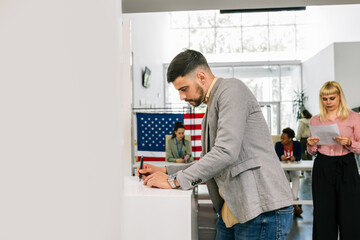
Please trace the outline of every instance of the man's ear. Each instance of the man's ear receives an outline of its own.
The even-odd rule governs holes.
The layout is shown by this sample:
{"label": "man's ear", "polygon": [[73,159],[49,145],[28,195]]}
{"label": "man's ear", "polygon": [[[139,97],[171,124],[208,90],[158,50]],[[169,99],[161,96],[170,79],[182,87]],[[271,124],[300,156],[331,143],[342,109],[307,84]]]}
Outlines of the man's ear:
{"label": "man's ear", "polygon": [[206,83],[207,77],[207,75],[203,72],[201,71],[197,73],[197,79],[199,80],[200,84],[204,85]]}

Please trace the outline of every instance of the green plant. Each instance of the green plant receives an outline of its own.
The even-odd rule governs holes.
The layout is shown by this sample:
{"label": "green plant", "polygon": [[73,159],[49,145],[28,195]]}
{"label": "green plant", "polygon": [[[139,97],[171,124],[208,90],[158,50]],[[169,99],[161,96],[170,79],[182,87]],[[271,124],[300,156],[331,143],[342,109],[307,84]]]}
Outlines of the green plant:
{"label": "green plant", "polygon": [[305,103],[308,98],[308,97],[303,90],[297,90],[299,91],[295,91],[295,97],[293,101],[293,112],[296,116],[297,121],[298,120],[302,118],[302,112],[305,108]]}

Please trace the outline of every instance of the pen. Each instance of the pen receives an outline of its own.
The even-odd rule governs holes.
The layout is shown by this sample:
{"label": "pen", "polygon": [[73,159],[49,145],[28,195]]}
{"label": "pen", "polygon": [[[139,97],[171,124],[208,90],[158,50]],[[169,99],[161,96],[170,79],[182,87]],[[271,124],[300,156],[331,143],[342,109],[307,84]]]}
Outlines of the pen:
{"label": "pen", "polygon": [[[143,155],[141,158],[140,167],[140,171],[143,167]],[[143,174],[139,173],[139,178],[140,182],[142,178],[142,175]]]}

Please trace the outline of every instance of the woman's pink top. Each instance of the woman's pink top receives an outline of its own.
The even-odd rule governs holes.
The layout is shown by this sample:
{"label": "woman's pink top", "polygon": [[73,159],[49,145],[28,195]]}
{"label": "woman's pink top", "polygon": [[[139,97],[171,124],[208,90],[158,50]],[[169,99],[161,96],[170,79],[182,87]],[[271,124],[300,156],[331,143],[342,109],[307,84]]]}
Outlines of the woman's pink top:
{"label": "woman's pink top", "polygon": [[[358,154],[360,154],[360,114],[350,111],[348,118],[342,121],[338,117],[334,120],[329,120],[325,122],[321,122],[319,115],[312,117],[310,121],[310,125],[326,125],[337,124],[340,132],[340,136],[345,136],[351,139],[351,147],[343,146],[339,144],[329,145],[317,145],[311,146],[307,143],[307,150],[312,156],[318,151],[323,154],[329,156],[340,156],[345,155],[351,152]],[[311,137],[311,131],[310,134]]]}

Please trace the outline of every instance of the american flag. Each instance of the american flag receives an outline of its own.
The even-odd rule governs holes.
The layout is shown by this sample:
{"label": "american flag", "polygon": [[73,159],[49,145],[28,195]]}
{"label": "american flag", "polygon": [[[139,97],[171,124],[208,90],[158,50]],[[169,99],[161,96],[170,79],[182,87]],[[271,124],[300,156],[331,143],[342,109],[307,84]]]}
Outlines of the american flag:
{"label": "american flag", "polygon": [[171,135],[174,127],[175,123],[179,121],[184,123],[185,129],[185,135],[190,135],[192,143],[192,155],[195,160],[199,160],[202,148],[201,147],[201,123],[204,113],[176,114],[145,113],[136,113],[137,135],[137,149],[135,152],[138,162],[143,155],[144,157],[144,161],[165,161],[165,135]]}

